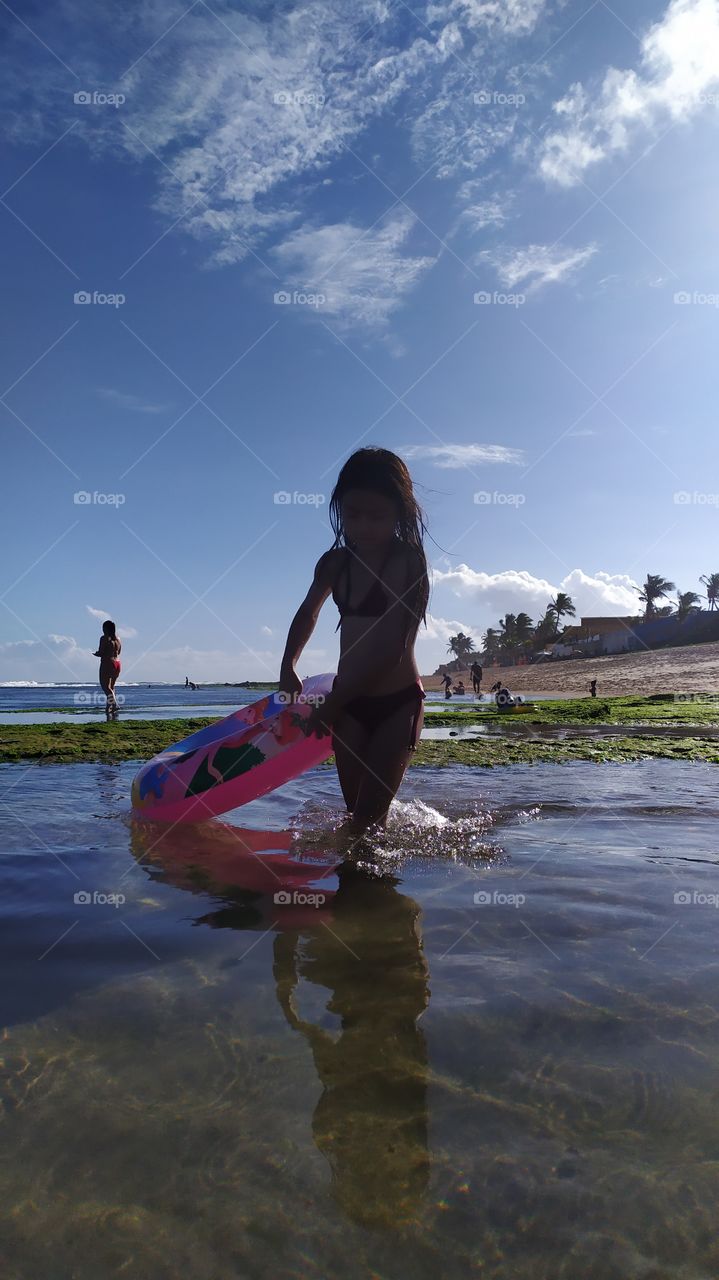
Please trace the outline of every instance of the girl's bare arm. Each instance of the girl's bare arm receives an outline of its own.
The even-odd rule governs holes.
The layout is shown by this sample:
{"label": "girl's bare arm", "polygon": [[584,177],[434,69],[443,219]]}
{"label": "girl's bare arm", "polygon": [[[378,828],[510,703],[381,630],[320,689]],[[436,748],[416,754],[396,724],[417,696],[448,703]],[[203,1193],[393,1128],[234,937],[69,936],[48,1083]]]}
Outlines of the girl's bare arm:
{"label": "girl's bare arm", "polygon": [[331,592],[336,564],[335,551],[329,551],[322,556],[315,567],[313,581],[307,594],[291,622],[281,666],[281,682],[283,673],[293,671],[295,664],[314,631],[320,610]]}

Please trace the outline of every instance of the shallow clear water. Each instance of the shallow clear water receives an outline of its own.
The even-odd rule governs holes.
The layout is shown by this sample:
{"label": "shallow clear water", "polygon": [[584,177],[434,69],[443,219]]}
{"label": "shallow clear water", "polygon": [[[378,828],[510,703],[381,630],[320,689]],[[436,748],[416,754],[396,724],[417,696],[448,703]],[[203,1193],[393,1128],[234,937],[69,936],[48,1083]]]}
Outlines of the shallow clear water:
{"label": "shallow clear water", "polygon": [[[181,685],[156,685],[123,684],[121,680],[116,687],[120,719],[154,719],[228,715],[239,707],[265,696],[267,689],[249,690],[233,687],[199,688],[193,691]],[[106,700],[98,684],[81,685],[14,686],[0,685],[0,724],[47,723],[68,722],[79,723],[104,719]],[[478,702],[470,695],[454,697],[447,703],[442,692],[427,692],[425,710],[430,712],[448,707],[452,709],[470,708]],[[533,699],[558,698],[557,694],[532,694]],[[492,702],[491,695],[484,693],[478,701]]]}
{"label": "shallow clear water", "polygon": [[618,1280],[707,1280],[719,1273],[715,1220],[719,1181],[717,951],[719,885],[716,772],[712,766],[657,761],[628,765],[515,766],[510,769],[411,769],[385,837],[338,873],[340,798],[334,771],[323,768],[234,814],[232,822],[165,830],[131,823],[127,807],[133,766],[0,766],[3,990],[0,1255],[12,1280],[101,1280],[110,1276],[228,1280],[238,1277],[465,1277]]}

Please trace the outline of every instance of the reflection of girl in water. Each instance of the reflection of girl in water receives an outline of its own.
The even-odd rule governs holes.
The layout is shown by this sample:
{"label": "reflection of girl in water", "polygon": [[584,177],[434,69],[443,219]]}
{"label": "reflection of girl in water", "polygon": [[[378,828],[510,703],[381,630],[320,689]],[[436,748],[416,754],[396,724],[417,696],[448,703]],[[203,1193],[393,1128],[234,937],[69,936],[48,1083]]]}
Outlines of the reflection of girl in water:
{"label": "reflection of girl in water", "polygon": [[[305,1035],[324,1089],[315,1111],[312,1127],[316,1143],[331,1167],[333,1192],[346,1214],[361,1225],[390,1226],[416,1217],[428,1184],[426,1076],[427,1053],[424,1035],[416,1023],[429,1002],[428,973],[419,931],[420,907],[410,898],[396,892],[393,882],[370,877],[347,862],[338,870],[339,888],[334,898],[332,928],[277,935],[274,946],[274,972],[279,1003],[291,1027]],[[326,1008],[342,1020],[338,1033],[303,1020],[294,1009],[293,996],[300,977],[329,989],[331,995]]]}

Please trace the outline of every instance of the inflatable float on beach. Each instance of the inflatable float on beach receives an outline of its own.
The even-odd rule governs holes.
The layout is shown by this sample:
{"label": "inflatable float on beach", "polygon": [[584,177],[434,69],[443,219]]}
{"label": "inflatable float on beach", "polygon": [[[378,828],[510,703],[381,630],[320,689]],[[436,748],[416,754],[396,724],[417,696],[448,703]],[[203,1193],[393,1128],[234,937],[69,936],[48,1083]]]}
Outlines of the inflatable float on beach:
{"label": "inflatable float on beach", "polygon": [[286,694],[274,693],[244,707],[163,750],[140,769],[132,784],[132,811],[135,819],[166,823],[199,822],[227,812],[264,795],[328,759],[332,753],[332,736],[306,735],[304,724],[315,705],[330,693],[335,675],[324,674],[305,680],[299,700],[290,703]]}

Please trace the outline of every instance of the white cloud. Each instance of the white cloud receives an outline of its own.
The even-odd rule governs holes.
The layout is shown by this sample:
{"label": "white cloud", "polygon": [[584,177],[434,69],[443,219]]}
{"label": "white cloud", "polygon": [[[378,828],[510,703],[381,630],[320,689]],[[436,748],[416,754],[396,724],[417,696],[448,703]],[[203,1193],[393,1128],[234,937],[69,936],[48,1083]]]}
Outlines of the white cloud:
{"label": "white cloud", "polygon": [[523,460],[523,451],[501,445],[473,443],[469,444],[443,444],[438,446],[408,445],[400,447],[398,451],[407,459],[416,460],[427,460],[441,469],[458,469],[475,465],[496,464],[505,464],[520,465]]}
{"label": "white cloud", "polygon": [[484,251],[477,256],[477,262],[488,262],[495,267],[503,283],[510,289],[526,283],[528,291],[536,291],[547,284],[568,282],[581,270],[597,251],[595,244],[574,250],[565,248],[532,244],[524,248],[503,247]]}
{"label": "white cloud", "polygon": [[536,25],[546,6],[547,0],[449,0],[448,3],[430,4],[427,21],[435,21],[440,17],[444,22],[451,16],[465,20],[470,27],[481,26],[493,28],[509,35],[524,35],[529,33]]}
{"label": "white cloud", "polygon": [[143,413],[156,414],[164,412],[171,407],[167,404],[158,404],[146,401],[136,395],[122,392],[112,388],[98,388],[98,394],[121,408]]}
{"label": "white cloud", "polygon": [[473,233],[477,233],[488,228],[497,228],[503,226],[507,220],[509,215],[510,202],[508,198],[494,196],[482,201],[476,201],[467,205],[461,212],[457,220],[455,230],[461,228]]}
{"label": "white cloud", "polygon": [[[89,605],[85,605],[87,612],[101,624],[105,621],[112,618],[112,614],[107,611],[95,608]],[[130,626],[123,626],[117,624],[117,633],[121,639],[136,637],[138,633],[136,629]]]}
{"label": "white cloud", "polygon": [[319,315],[334,316],[342,325],[353,323],[376,327],[385,325],[390,315],[401,303],[405,295],[435,260],[429,257],[411,256],[405,246],[415,221],[408,213],[391,216],[381,225],[363,233],[362,227],[346,223],[296,230],[274,251],[283,272],[282,284],[324,295],[325,300],[317,310]]}
{"label": "white cloud", "polygon": [[545,178],[567,188],[579,182],[586,169],[612,155],[625,151],[639,131],[665,122],[686,120],[717,97],[710,92],[719,85],[719,5],[716,0],[672,0],[661,20],[651,27],[641,42],[640,70],[608,68],[598,89],[588,89],[576,82],[564,97],[553,106],[560,126],[545,138],[540,156],[540,169]]}
{"label": "white cloud", "polygon": [[477,620],[472,623],[474,627],[496,626],[496,620],[507,612],[526,611],[536,623],[544,613],[548,602],[559,591],[565,591],[573,598],[578,618],[582,615],[624,615],[637,613],[637,594],[632,588],[637,585],[628,575],[607,573],[602,570],[590,575],[577,568],[556,583],[539,578],[525,570],[508,570],[493,574],[475,570],[464,563],[447,570],[433,569],[433,585],[435,590],[445,587],[472,608]]}
{"label": "white cloud", "polygon": [[260,629],[262,634],[269,637],[273,634],[272,630],[268,625],[263,625]]}

